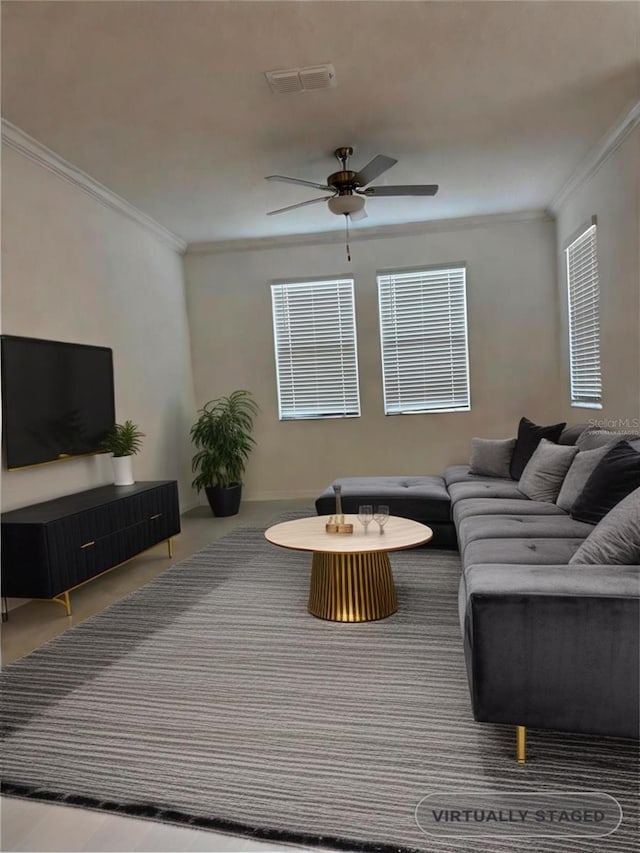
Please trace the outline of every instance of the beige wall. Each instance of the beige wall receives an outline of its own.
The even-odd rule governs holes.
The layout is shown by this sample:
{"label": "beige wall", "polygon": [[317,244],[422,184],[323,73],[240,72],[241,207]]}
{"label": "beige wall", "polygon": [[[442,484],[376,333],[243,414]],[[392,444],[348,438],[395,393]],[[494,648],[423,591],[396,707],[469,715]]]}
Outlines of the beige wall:
{"label": "beige wall", "polygon": [[[561,328],[562,415],[568,419],[587,422],[591,419],[604,419],[610,427],[640,426],[640,128],[636,128],[590,179],[581,184],[557,211],[559,310]],[[566,274],[563,248],[581,226],[589,223],[594,214],[597,218],[597,244],[600,291],[601,353],[603,388],[603,407],[601,411],[570,407]]]}
{"label": "beige wall", "polygon": [[[185,304],[182,257],[150,232],[6,145],[2,153],[2,274],[2,329],[5,333],[108,346],[113,348],[117,420],[133,419],[146,435],[141,453],[133,459],[136,480],[178,479],[183,509],[196,502],[190,487],[190,447],[187,434],[195,412],[188,328]],[[3,461],[2,508],[8,509],[113,481],[109,457],[100,455],[7,473]]]}
{"label": "beige wall", "polygon": [[[343,243],[191,254],[185,257],[188,303],[197,404],[240,387],[254,391],[261,409],[256,432],[257,446],[247,467],[246,497],[314,496],[335,477],[352,475],[440,473],[446,464],[468,460],[471,436],[512,437],[522,414],[544,424],[558,420],[559,396],[554,222],[541,220],[502,223],[487,217],[482,226],[428,231],[422,234],[352,241],[352,265],[347,264]],[[376,270],[465,260],[467,269],[472,410],[467,413],[394,416],[383,415],[376,281]],[[270,279],[341,275],[355,276],[358,345],[362,418],[287,422],[278,421],[269,286]]]}

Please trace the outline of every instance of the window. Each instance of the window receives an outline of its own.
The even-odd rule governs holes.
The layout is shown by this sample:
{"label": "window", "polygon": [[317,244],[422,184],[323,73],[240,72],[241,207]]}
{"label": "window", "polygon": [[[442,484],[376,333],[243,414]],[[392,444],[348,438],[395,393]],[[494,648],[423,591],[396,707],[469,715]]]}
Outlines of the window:
{"label": "window", "polygon": [[466,301],[466,269],[462,266],[415,271],[397,272],[378,275],[378,285],[385,414],[456,411],[470,410]]}
{"label": "window", "polygon": [[568,307],[571,405],[576,407],[601,408],[602,392],[599,335],[599,284],[597,262],[596,227],[595,222],[566,248],[568,295]]}
{"label": "window", "polygon": [[360,413],[353,279],[334,280],[275,284],[271,287],[279,414],[281,420],[331,417],[357,417]]}

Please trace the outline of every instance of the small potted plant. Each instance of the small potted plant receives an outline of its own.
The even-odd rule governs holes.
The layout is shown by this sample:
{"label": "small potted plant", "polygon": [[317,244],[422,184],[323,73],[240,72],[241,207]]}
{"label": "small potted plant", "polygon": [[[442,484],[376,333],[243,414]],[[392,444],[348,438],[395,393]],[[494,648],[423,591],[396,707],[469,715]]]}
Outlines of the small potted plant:
{"label": "small potted plant", "polygon": [[130,419],[121,424],[115,424],[109,432],[102,445],[105,450],[113,454],[112,460],[114,469],[114,485],[119,486],[130,485],[134,483],[132,464],[132,456],[140,451],[141,439],[146,436]]}
{"label": "small potted plant", "polygon": [[199,417],[191,429],[190,436],[198,452],[192,458],[192,472],[196,474],[192,484],[199,493],[204,488],[214,516],[230,516],[238,513],[241,499],[242,479],[248,457],[255,443],[251,434],[258,407],[250,392],[245,390],[236,390],[228,396],[209,401],[199,412]]}

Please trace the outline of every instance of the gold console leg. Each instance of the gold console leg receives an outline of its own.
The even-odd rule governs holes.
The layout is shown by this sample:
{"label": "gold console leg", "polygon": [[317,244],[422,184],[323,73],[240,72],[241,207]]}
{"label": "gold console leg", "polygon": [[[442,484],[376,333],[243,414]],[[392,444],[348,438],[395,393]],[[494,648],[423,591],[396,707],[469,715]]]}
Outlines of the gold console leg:
{"label": "gold console leg", "polygon": [[359,622],[381,619],[391,615],[397,610],[397,599],[390,563],[386,552],[370,552],[366,553],[313,553],[308,611],[314,616],[327,620],[345,622]]}
{"label": "gold console leg", "polygon": [[172,538],[168,538],[167,540],[168,554],[169,558],[173,558],[173,543]]}
{"label": "gold console leg", "polygon": [[517,762],[523,764],[526,762],[526,727],[522,726],[516,726],[516,754]]}
{"label": "gold console leg", "polygon": [[52,601],[61,605],[65,608],[67,617],[72,615],[70,596],[69,592],[68,590],[53,598]]}

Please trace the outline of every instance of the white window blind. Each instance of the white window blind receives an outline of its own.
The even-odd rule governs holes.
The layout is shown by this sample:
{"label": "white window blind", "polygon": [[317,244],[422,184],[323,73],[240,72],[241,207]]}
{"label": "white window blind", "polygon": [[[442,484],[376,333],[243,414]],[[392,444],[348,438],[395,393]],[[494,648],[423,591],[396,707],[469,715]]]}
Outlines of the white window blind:
{"label": "white window blind", "polygon": [[470,410],[470,403],[466,305],[466,272],[464,267],[457,267],[378,275],[378,284],[385,413],[390,414]]}
{"label": "white window blind", "polygon": [[271,288],[279,410],[280,420],[332,417],[352,417],[360,415],[360,409],[353,279],[274,284]]}
{"label": "white window blind", "polygon": [[596,228],[594,223],[567,247],[566,253],[568,292],[570,374],[571,404],[575,406],[601,408],[602,392],[599,333],[599,285],[597,261]]}

